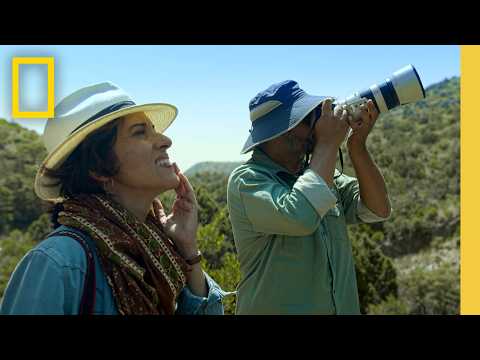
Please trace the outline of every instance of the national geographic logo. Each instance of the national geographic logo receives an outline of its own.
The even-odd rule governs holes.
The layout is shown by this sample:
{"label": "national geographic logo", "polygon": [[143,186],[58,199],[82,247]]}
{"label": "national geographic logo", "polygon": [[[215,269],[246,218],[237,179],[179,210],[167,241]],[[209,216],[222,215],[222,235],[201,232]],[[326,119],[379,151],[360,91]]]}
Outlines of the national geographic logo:
{"label": "national geographic logo", "polygon": [[[54,57],[14,57],[12,61],[12,118],[54,118]],[[19,85],[19,75],[20,65],[47,65],[47,80],[48,86],[47,109],[46,111],[21,111],[19,103],[21,89]]]}

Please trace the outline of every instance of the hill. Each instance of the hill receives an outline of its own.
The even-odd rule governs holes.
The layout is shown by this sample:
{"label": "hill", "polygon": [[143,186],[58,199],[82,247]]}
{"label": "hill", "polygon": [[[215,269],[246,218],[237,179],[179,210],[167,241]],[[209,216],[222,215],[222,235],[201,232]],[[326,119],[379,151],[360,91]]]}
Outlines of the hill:
{"label": "hill", "polygon": [[232,171],[242,163],[240,162],[214,162],[208,161],[206,162],[201,162],[194,165],[188,169],[185,173],[188,176],[192,176],[196,174],[209,172],[212,173],[219,173],[224,174],[228,176]]}

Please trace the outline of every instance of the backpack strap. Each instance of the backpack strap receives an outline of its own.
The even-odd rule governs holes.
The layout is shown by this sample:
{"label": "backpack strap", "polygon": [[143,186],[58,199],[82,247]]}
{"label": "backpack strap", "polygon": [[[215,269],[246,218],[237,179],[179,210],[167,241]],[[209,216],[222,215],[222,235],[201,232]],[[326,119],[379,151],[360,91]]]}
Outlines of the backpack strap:
{"label": "backpack strap", "polygon": [[87,241],[79,234],[75,232],[67,230],[59,230],[61,231],[54,232],[47,237],[58,236],[67,236],[77,241],[81,245],[85,252],[87,261],[87,268],[84,287],[79,309],[79,315],[93,314],[94,306],[95,304],[96,288],[95,263],[93,254]]}

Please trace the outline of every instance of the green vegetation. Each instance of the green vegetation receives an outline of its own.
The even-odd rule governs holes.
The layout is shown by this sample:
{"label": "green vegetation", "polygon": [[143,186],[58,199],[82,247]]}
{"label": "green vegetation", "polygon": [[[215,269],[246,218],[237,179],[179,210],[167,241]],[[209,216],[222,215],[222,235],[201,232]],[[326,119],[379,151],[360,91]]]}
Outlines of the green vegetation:
{"label": "green vegetation", "polygon": [[[417,103],[402,107],[380,117],[368,143],[369,150],[381,168],[387,183],[394,211],[389,221],[377,224],[351,226],[349,231],[353,246],[362,312],[370,314],[459,314],[459,279],[460,209],[459,205],[460,185],[460,118],[459,78],[452,78],[427,88],[427,98]],[[37,134],[0,119],[0,298],[10,274],[21,257],[49,231],[49,222],[42,205],[33,192],[33,180],[37,166],[46,153]],[[239,164],[206,162],[190,168],[187,173],[195,189],[200,207],[200,224],[198,235],[201,249],[205,255],[203,265],[225,290],[233,291],[241,278],[226,205],[226,187],[228,175]],[[235,305],[235,296],[225,298],[226,313],[233,314]],[[174,194],[169,192],[160,196],[167,210],[171,204]],[[348,156],[344,156],[346,174],[354,175]]]}
{"label": "green vegetation", "polygon": [[193,176],[193,175],[207,172],[214,173],[222,173],[229,174],[237,167],[242,164],[239,162],[202,162],[194,165],[188,169],[185,173],[188,176]]}

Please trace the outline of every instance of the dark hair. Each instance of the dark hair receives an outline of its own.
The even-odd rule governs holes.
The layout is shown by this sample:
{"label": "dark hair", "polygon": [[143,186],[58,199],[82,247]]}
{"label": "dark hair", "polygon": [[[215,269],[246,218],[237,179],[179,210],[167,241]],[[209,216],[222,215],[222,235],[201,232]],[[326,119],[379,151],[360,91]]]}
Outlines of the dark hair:
{"label": "dark hair", "polygon": [[[118,127],[121,117],[100,128],[86,137],[57,169],[44,168],[43,170],[45,175],[53,179],[51,187],[60,185],[60,197],[69,198],[81,194],[93,194],[98,193],[105,194],[105,190],[101,184],[91,176],[91,173],[100,176],[110,177],[116,175],[119,170],[119,162],[114,152],[114,146],[117,136]],[[58,214],[62,209],[62,203],[58,203],[50,206],[47,211],[51,214],[51,218],[54,228],[58,227]]]}

